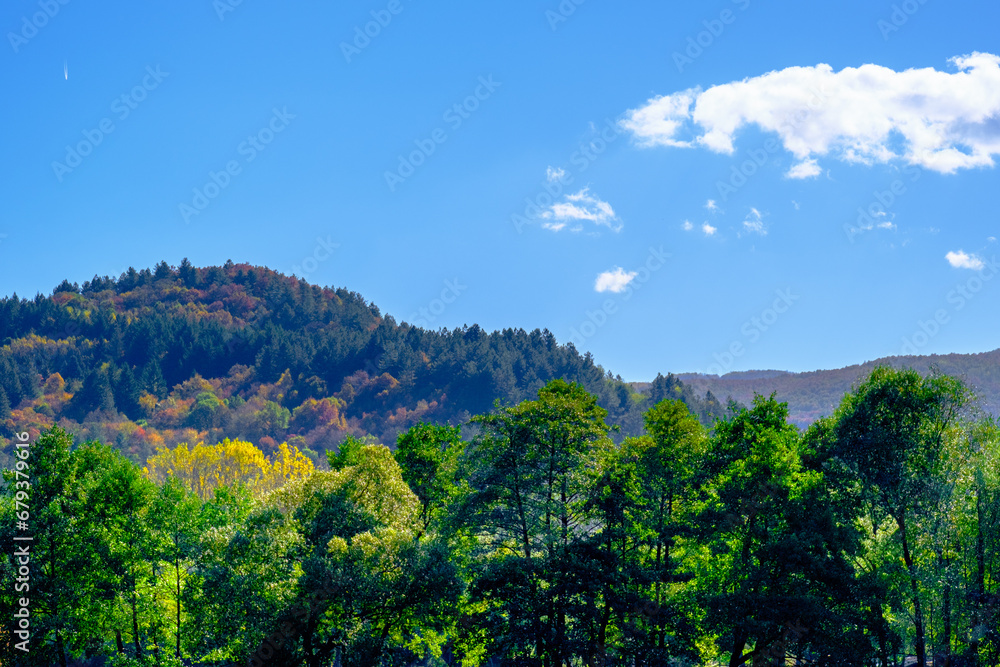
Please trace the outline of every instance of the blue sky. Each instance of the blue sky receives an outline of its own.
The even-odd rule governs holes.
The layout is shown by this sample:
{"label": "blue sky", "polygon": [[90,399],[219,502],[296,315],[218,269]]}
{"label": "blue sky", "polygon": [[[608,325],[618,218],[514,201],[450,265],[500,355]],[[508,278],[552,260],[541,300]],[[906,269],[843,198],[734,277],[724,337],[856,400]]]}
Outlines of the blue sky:
{"label": "blue sky", "polygon": [[11,0],[0,10],[4,177],[0,181],[0,294],[49,293],[64,277],[76,281],[187,257],[198,266],[242,260],[359,292],[397,319],[437,327],[547,328],[628,380],[649,380],[658,372],[833,368],[906,351],[924,354],[995,350],[1000,280],[992,280],[1000,226],[996,202],[1000,151],[1000,5],[965,1],[800,3],[747,0],[688,3],[536,1],[450,5],[413,0],[340,3],[209,0],[83,3],[78,0]]}

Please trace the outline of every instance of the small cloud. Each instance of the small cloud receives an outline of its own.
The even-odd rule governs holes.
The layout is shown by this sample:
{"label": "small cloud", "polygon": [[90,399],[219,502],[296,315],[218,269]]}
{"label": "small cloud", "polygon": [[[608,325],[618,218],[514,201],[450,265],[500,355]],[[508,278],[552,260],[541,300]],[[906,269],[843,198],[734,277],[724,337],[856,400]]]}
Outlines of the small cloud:
{"label": "small cloud", "polygon": [[719,208],[715,200],[709,199],[705,205],[705,208],[710,212],[714,213],[719,211]]}
{"label": "small cloud", "polygon": [[997,241],[996,237],[990,236],[992,237],[988,237],[987,241],[991,243],[995,243]]}
{"label": "small cloud", "polygon": [[686,231],[690,231],[692,230],[694,226],[693,225],[689,220],[685,220],[683,224],[682,225],[682,229]]}
{"label": "small cloud", "polygon": [[813,178],[821,174],[822,170],[815,159],[806,159],[793,166],[784,176],[789,179],[804,179]]}
{"label": "small cloud", "polygon": [[880,210],[874,213],[870,213],[871,221],[860,225],[856,230],[866,232],[876,230],[884,230],[893,231],[897,229],[897,225],[891,221],[895,219],[895,214],[890,214],[882,210]]}
{"label": "small cloud", "polygon": [[702,231],[708,236],[712,236],[717,232],[717,228],[712,226],[708,222],[704,222],[702,226]]}
{"label": "small cloud", "polygon": [[566,175],[565,169],[559,168],[553,168],[551,166],[547,168],[547,174],[546,176],[549,183],[554,182],[562,180]]}
{"label": "small cloud", "polygon": [[743,228],[749,233],[754,233],[762,236],[767,235],[767,229],[762,219],[763,217],[760,211],[755,208],[751,208],[749,213],[743,224]]}
{"label": "small cloud", "polygon": [[624,291],[629,284],[633,281],[638,274],[637,272],[626,272],[620,267],[615,267],[614,270],[601,273],[597,278],[595,284],[595,290],[600,293],[609,292],[619,293]]}
{"label": "small cloud", "polygon": [[800,210],[800,205],[796,200],[792,200],[792,203],[795,209],[796,210]]}
{"label": "small cloud", "polygon": [[960,250],[956,252],[947,252],[946,259],[953,268],[976,270],[981,270],[985,266],[982,260],[974,255],[968,254]]}
{"label": "small cloud", "polygon": [[581,222],[591,222],[599,226],[604,226],[616,232],[621,231],[623,225],[609,203],[591,195],[587,187],[576,193],[565,195],[564,201],[552,204],[539,216],[548,222],[543,223],[543,227],[552,231],[559,231],[571,225],[571,231],[579,231],[583,229]]}

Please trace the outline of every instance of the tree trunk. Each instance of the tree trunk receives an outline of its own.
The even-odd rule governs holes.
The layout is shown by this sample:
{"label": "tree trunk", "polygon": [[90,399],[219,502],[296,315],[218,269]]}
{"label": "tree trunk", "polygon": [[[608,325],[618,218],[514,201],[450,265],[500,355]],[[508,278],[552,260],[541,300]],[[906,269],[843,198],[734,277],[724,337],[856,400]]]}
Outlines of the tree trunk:
{"label": "tree trunk", "polygon": [[950,664],[950,660],[952,643],[951,597],[951,588],[950,583],[946,583],[944,587],[943,596],[944,635],[943,641],[944,643],[944,651],[946,659],[946,664]]}
{"label": "tree trunk", "polygon": [[882,667],[890,667],[890,664],[887,647],[887,641],[886,624],[882,609],[881,602],[876,602],[877,606],[877,632],[879,644],[879,654],[881,661]]}
{"label": "tree trunk", "polygon": [[67,667],[67,660],[63,640],[61,634],[57,628],[55,634],[56,644],[57,650],[59,654],[60,663],[61,667]]}
{"label": "tree trunk", "polygon": [[142,659],[142,653],[140,644],[139,629],[137,618],[137,608],[136,593],[133,586],[133,593],[131,599],[132,621],[135,652],[135,657],[140,660]]}
{"label": "tree trunk", "polygon": [[977,569],[977,592],[981,598],[985,593],[985,548],[984,525],[984,503],[983,496],[984,490],[982,482],[982,472],[977,473],[976,505],[977,519],[977,540],[976,547]]}
{"label": "tree trunk", "polygon": [[181,656],[181,588],[179,572],[179,553],[175,553],[176,596],[176,642],[175,655],[179,660]]}
{"label": "tree trunk", "polygon": [[734,632],[734,639],[733,646],[729,663],[729,667],[740,667],[746,662],[743,653],[747,640],[749,637],[747,631],[741,627]]}
{"label": "tree trunk", "polygon": [[900,530],[904,561],[910,577],[910,584],[912,600],[914,606],[915,642],[915,649],[919,667],[924,667],[926,663],[926,651],[923,615],[919,595],[919,590],[915,567],[910,551],[909,546],[904,515],[900,515],[897,519],[897,523]]}
{"label": "tree trunk", "polygon": [[116,628],[115,631],[116,646],[119,655],[124,655],[124,650],[122,634],[120,629]]}

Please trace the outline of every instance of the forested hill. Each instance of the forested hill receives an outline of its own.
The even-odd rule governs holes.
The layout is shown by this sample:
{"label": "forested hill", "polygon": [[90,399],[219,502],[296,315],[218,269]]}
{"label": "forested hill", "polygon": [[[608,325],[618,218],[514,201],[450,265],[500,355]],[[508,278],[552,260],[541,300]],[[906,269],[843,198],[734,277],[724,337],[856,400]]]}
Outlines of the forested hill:
{"label": "forested hill", "polygon": [[0,437],[59,424],[83,438],[109,442],[141,463],[160,446],[179,443],[216,442],[226,437],[250,440],[266,451],[286,440],[316,459],[347,436],[370,434],[391,445],[397,434],[419,421],[457,423],[492,409],[495,399],[511,404],[533,397],[548,380],[558,377],[581,383],[609,412],[609,423],[621,425],[623,435],[641,430],[641,415],[653,399],[680,397],[708,424],[725,410],[711,395],[702,400],[674,378],[660,378],[650,398],[638,393],[568,345],[559,346],[550,331],[505,330],[488,334],[475,325],[454,330],[428,331],[395,321],[355,292],[316,286],[265,268],[229,262],[220,267],[195,268],[185,260],[177,269],[162,262],[153,269],[130,269],[118,278],[95,277],[81,286],[64,281],[49,295],[27,300],[14,296],[0,300]]}
{"label": "forested hill", "polygon": [[[719,396],[730,396],[741,403],[750,403],[755,392],[766,395],[776,392],[778,400],[788,403],[791,421],[801,426],[806,426],[822,416],[829,415],[840,402],[844,394],[879,365],[913,368],[923,373],[933,370],[960,378],[977,393],[982,408],[993,415],[1000,415],[1000,349],[988,353],[889,357],[840,369],[798,373],[771,371],[756,371],[728,374],[721,377],[696,374],[682,374],[678,376],[688,387],[693,387],[698,392],[710,391]],[[643,385],[636,385],[636,389],[642,389]]]}

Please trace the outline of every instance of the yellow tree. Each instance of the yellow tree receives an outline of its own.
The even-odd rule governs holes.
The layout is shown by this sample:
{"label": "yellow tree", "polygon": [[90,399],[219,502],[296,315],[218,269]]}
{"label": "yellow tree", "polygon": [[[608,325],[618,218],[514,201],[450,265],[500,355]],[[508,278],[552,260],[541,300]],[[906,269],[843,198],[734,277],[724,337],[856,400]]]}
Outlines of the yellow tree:
{"label": "yellow tree", "polygon": [[258,493],[265,493],[280,487],[289,480],[307,477],[312,474],[314,467],[311,461],[296,448],[283,443],[270,461],[259,448],[246,441],[225,439],[219,444],[208,446],[200,443],[191,449],[185,442],[173,449],[161,448],[147,462],[145,473],[151,479],[161,485],[169,478],[177,479],[203,500],[211,498],[216,488],[243,485],[251,488]]}

